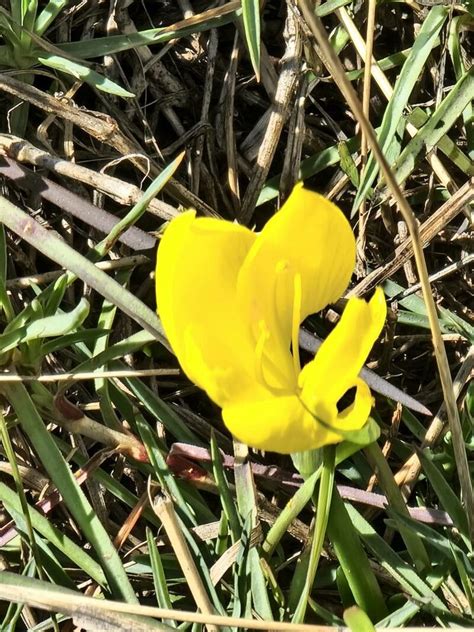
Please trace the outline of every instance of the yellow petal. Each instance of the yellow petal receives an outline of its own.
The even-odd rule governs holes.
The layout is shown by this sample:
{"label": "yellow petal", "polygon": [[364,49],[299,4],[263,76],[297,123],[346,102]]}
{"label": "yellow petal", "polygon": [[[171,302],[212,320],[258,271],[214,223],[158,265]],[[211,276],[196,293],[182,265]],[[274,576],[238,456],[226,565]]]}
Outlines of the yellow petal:
{"label": "yellow petal", "polygon": [[[239,298],[249,320],[255,324],[264,321],[272,335],[273,339],[267,350],[269,362],[280,366],[289,379],[294,370],[289,348],[294,327],[293,311],[298,306],[300,322],[309,315],[318,311],[341,296],[348,284],[355,264],[355,241],[349,222],[338,208],[323,197],[297,185],[279,212],[271,218],[257,238],[244,263],[238,279]],[[295,281],[299,275],[301,287],[301,305],[295,306]],[[254,336],[258,335],[254,328]]]}
{"label": "yellow petal", "polygon": [[[321,346],[314,360],[307,364],[301,372],[299,382],[301,390],[301,398],[307,408],[320,420],[336,430],[356,430],[364,425],[370,412],[372,401],[369,389],[365,383],[357,377],[375,341],[379,336],[386,318],[386,306],[382,289],[378,288],[369,302],[356,298],[350,298],[340,321]],[[353,404],[339,414],[337,407],[338,402],[348,390],[356,386],[356,394]]]}
{"label": "yellow petal", "polygon": [[230,432],[240,441],[255,448],[285,454],[319,448],[324,445],[338,442],[342,440],[341,436],[317,422],[314,418],[302,405],[296,394],[286,396],[274,397],[257,401],[251,401],[225,406],[223,410],[223,419]]}
{"label": "yellow petal", "polygon": [[194,211],[189,211],[172,220],[165,232],[159,247],[156,271],[156,288],[158,312],[168,339],[184,370],[193,382],[205,390],[216,403],[223,405],[228,399],[254,389],[254,347],[248,328],[237,308],[236,287],[239,270],[255,239],[255,234],[244,227],[226,221],[209,218],[196,218]]}

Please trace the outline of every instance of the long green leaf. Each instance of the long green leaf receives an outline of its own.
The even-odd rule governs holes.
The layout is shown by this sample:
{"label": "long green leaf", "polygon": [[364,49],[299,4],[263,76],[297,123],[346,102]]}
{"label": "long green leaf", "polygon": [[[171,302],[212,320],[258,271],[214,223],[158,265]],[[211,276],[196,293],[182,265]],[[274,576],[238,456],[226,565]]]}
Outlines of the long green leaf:
{"label": "long green leaf", "polygon": [[[59,529],[54,526],[48,519],[33,507],[29,506],[29,514],[31,518],[33,528],[49,542],[86,573],[89,577],[102,586],[106,586],[106,579],[103,571],[100,565],[81,547],[76,544]],[[21,512],[21,504],[17,495],[5,484],[0,482],[0,497],[6,508],[10,513],[10,509]]]}
{"label": "long green leaf", "polygon": [[43,35],[49,26],[59,14],[62,9],[66,7],[70,0],[49,0],[49,1],[39,14],[34,25],[34,31],[36,35],[41,36]]}
{"label": "long green leaf", "polygon": [[118,554],[102,524],[78,484],[44,424],[23,384],[11,384],[4,383],[2,387],[3,393],[13,407],[18,418],[24,430],[48,474],[62,496],[65,503],[84,535],[91,544],[100,560],[113,595],[130,603],[136,603],[137,599]]}
{"label": "long green leaf", "polygon": [[369,616],[372,621],[377,621],[386,616],[387,610],[381,590],[354,528],[353,523],[347,512],[349,508],[345,506],[337,490],[334,488],[327,532],[350,587],[356,602]]}
{"label": "long green leaf", "polygon": [[38,57],[38,61],[45,66],[63,72],[92,86],[103,92],[125,98],[135,97],[134,94],[124,89],[118,84],[88,67],[72,60],[60,56],[55,54],[42,51]]}
{"label": "long green leaf", "polygon": [[260,79],[260,4],[259,0],[242,0],[242,14],[245,36],[250,58],[258,82]]}
{"label": "long green leaf", "polygon": [[[441,5],[432,8],[428,15],[424,20],[410,52],[395,84],[393,93],[384,114],[378,138],[382,151],[387,154],[391,145],[403,114],[404,109],[407,105],[413,89],[425,67],[426,61],[434,46],[440,31],[445,21],[449,11],[448,7]],[[366,168],[363,173],[360,187],[353,205],[353,209],[357,209],[362,201],[366,196],[379,171],[377,162],[371,152]]]}
{"label": "long green leaf", "polygon": [[441,138],[447,133],[474,98],[474,67],[461,77],[425,124],[410,141],[404,149],[395,163],[393,169],[400,184],[404,182],[416,166],[416,158],[423,148],[429,151],[438,144]]}
{"label": "long green leaf", "polygon": [[163,43],[221,26],[232,22],[242,11],[236,8],[230,12],[208,18],[201,22],[190,20],[188,25],[183,25],[175,29],[171,27],[151,29],[128,35],[116,35],[85,41],[80,41],[58,44],[57,48],[72,56],[84,59],[89,59],[106,55],[110,55],[143,46],[149,46]]}

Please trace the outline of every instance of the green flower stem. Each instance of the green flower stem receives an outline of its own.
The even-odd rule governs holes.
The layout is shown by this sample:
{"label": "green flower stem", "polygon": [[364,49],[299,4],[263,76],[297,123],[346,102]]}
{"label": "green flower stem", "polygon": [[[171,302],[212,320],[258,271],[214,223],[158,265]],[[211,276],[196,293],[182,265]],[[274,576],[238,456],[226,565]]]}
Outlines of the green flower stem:
{"label": "green flower stem", "polygon": [[[379,482],[393,509],[405,516],[409,518],[409,513],[401,492],[394,479],[393,474],[378,444],[375,442],[365,448],[364,452],[369,462],[377,474]],[[416,569],[420,572],[430,567],[430,560],[422,540],[414,530],[405,528],[400,525],[399,530],[408,552],[413,561]]]}
{"label": "green flower stem", "polygon": [[335,466],[335,446],[331,445],[323,448],[322,451],[323,459],[320,484],[317,501],[315,502],[317,510],[311,548],[305,582],[303,588],[298,604],[292,620],[293,623],[299,623],[304,621],[308,601],[314,581],[326,533],[329,517],[334,486]]}
{"label": "green flower stem", "polygon": [[378,621],[387,615],[387,610],[380,587],[371,568],[367,557],[353,526],[343,502],[337,490],[334,488],[327,530],[328,535],[352,592],[356,602],[368,615],[372,621]]}

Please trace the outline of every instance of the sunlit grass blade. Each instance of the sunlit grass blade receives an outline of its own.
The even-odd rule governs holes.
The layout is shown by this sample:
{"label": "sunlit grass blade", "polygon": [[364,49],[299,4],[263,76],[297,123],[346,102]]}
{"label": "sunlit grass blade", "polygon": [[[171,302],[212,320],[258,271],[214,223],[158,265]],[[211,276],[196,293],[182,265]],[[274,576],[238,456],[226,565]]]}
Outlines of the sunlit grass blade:
{"label": "sunlit grass blade", "polygon": [[[448,9],[444,6],[435,6],[430,11],[428,15],[424,20],[419,33],[397,79],[391,99],[385,110],[378,138],[382,153],[387,154],[401,120],[404,109],[407,104],[415,84],[418,80],[448,14]],[[357,209],[362,201],[366,196],[378,172],[379,168],[373,155],[371,153],[366,167],[363,172],[360,186],[352,209]]]}
{"label": "sunlit grass blade", "polygon": [[43,338],[61,336],[69,333],[81,325],[87,317],[89,313],[90,306],[87,300],[83,298],[76,307],[70,313],[64,313],[37,319],[0,336],[0,351],[3,353],[21,344]]}
{"label": "sunlit grass blade", "polygon": [[[380,448],[377,443],[373,443],[365,448],[365,453],[368,459],[377,475],[380,484],[391,506],[401,513],[408,516],[409,514],[407,507],[400,490],[396,483],[390,468]],[[400,529],[400,533],[416,568],[421,572],[430,567],[430,560],[427,552],[420,538],[410,529]]]}
{"label": "sunlit grass blade", "polygon": [[232,541],[235,542],[241,537],[241,522],[236,507],[234,499],[230,490],[223,466],[219,448],[216,441],[214,432],[211,437],[211,450],[213,473],[219,492],[220,501],[228,522],[232,536]]}
{"label": "sunlit grass blade", "polygon": [[135,604],[137,600],[134,590],[131,586],[119,556],[113,546],[107,533],[73,476],[69,468],[55,444],[42,419],[36,409],[25,387],[21,384],[3,384],[2,389],[3,393],[11,404],[26,434],[41,460],[52,481],[60,492],[66,505],[73,516],[82,532],[91,544],[100,559],[112,593],[118,598]]}
{"label": "sunlit grass blade", "polygon": [[[101,566],[85,551],[68,537],[59,529],[52,524],[50,520],[33,507],[29,506],[29,514],[31,518],[32,527],[40,534],[51,544],[81,569],[92,579],[100,585],[105,586],[107,581]],[[3,483],[0,482],[0,497],[7,510],[7,512],[9,507],[18,512],[22,511],[18,496],[8,487]]]}
{"label": "sunlit grass blade", "polygon": [[369,618],[364,611],[359,608],[355,606],[344,611],[343,617],[345,622],[351,631],[352,632],[375,632],[375,628]]}
{"label": "sunlit grass blade", "polygon": [[440,140],[450,129],[465,110],[471,103],[474,98],[474,68],[463,75],[423,126],[402,151],[393,168],[399,183],[403,183],[416,166],[416,160],[421,149],[436,147]]}
{"label": "sunlit grass blade", "polygon": [[419,450],[417,453],[421,463],[424,472],[438,498],[443,509],[448,513],[457,529],[465,536],[467,542],[469,542],[469,536],[468,525],[465,511],[459,498],[435,463],[432,456],[428,450]]}
{"label": "sunlit grass blade", "polygon": [[[249,521],[249,531],[257,525],[257,503],[256,490],[252,472],[248,459],[248,447],[234,440],[235,465],[234,472],[238,510],[243,521]],[[247,566],[250,576],[251,603],[258,613],[260,618],[272,621],[273,617],[264,576],[260,562],[260,551],[256,548],[251,548],[246,558]],[[247,606],[250,607],[250,601]]]}
{"label": "sunlit grass blade", "polygon": [[[434,591],[437,587],[431,587],[421,578],[419,573],[402,559],[393,549],[375,530],[352,505],[346,504],[346,508],[352,524],[367,548],[373,553],[378,561],[394,578],[399,583],[401,588],[416,599],[423,597],[432,601],[437,607],[442,608],[446,607]],[[400,515],[400,520],[408,520]],[[393,525],[396,529],[397,525],[393,521]],[[418,532],[421,535],[420,529]]]}
{"label": "sunlit grass blade", "polygon": [[44,8],[40,12],[36,19],[33,30],[37,36],[42,36],[50,25],[64,8],[66,7],[70,0],[49,0]]}
{"label": "sunlit grass blade", "polygon": [[73,273],[83,281],[119,307],[127,314],[151,333],[159,340],[166,344],[159,319],[155,313],[129,291],[123,288],[114,280],[92,263],[80,255],[61,239],[43,227],[32,218],[4,198],[0,198],[0,221],[45,255]]}
{"label": "sunlit grass blade", "polygon": [[249,54],[251,61],[257,80],[260,81],[260,4],[259,0],[242,0],[242,16],[246,41]]}
{"label": "sunlit grass blade", "polygon": [[[467,13],[456,17],[452,19],[449,30],[448,43],[448,47],[456,78],[459,80],[468,69],[467,63],[465,63],[460,43],[460,36],[462,28],[470,22],[471,15]],[[471,160],[474,160],[474,119],[472,102],[466,106],[463,112],[463,117],[466,134],[466,143],[468,152]]]}
{"label": "sunlit grass blade", "polygon": [[283,509],[267,533],[263,543],[262,548],[266,555],[270,557],[283,536],[286,535],[288,527],[310,501],[313,494],[315,485],[321,474],[321,467],[311,475],[295,493]]}
{"label": "sunlit grass blade", "polygon": [[337,557],[346,577],[356,602],[369,616],[371,620],[375,622],[386,616],[387,611],[382,592],[364,551],[351,519],[348,514],[346,507],[336,489],[334,488],[327,530],[328,537],[334,548]]}
{"label": "sunlit grass blade", "polygon": [[45,66],[62,72],[82,81],[103,92],[124,98],[129,98],[134,97],[134,94],[121,87],[120,85],[89,67],[74,61],[43,50],[37,58],[39,62]]}
{"label": "sunlit grass blade", "polygon": [[302,591],[294,614],[292,620],[296,624],[304,621],[309,597],[312,589],[325,537],[330,511],[333,490],[335,471],[335,447],[331,445],[323,448],[323,458],[318,497],[314,497],[316,508],[316,516],[314,530],[312,534],[312,539],[311,550],[308,562],[308,566]]}
{"label": "sunlit grass blade", "polygon": [[58,48],[69,54],[82,59],[89,59],[106,55],[110,55],[142,46],[147,46],[163,43],[221,26],[234,21],[237,16],[241,14],[240,1],[231,1],[220,7],[208,10],[203,13],[164,28],[151,29],[128,35],[116,35],[84,41],[69,42],[62,44],[58,44]]}
{"label": "sunlit grass blade", "polygon": [[[152,533],[151,529],[147,527],[146,532],[148,547],[153,574],[153,578],[157,603],[159,607],[163,608],[172,609],[172,604],[169,593],[165,574],[164,572],[160,554],[156,543]],[[174,628],[177,627],[171,620],[164,620],[164,623]]]}

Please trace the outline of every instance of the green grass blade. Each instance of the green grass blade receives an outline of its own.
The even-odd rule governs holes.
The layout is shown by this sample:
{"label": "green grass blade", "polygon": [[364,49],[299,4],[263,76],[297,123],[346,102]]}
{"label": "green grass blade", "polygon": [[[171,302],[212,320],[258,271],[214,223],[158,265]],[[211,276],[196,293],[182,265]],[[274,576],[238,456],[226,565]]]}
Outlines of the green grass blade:
{"label": "green grass blade", "polygon": [[[450,25],[448,40],[448,47],[456,78],[459,80],[468,69],[464,61],[460,43],[460,33],[462,28],[470,22],[472,15],[466,14],[453,18]],[[463,112],[463,117],[466,134],[467,148],[471,161],[474,161],[474,119],[472,103],[468,104]]]}
{"label": "green grass blade", "polygon": [[150,203],[159,193],[174,174],[185,156],[185,152],[181,152],[170,164],[166,166],[154,180],[150,184],[139,200],[125,216],[113,228],[105,239],[104,239],[96,246],[95,251],[102,256],[111,250],[118,240],[120,236],[136,223],[146,211]]}
{"label": "green grass blade", "polygon": [[[145,384],[140,380],[133,378],[126,378],[124,381],[140,403],[151,414],[164,425],[167,430],[179,441],[197,445],[204,446],[204,443],[196,436],[185,422],[180,417],[171,406],[162,400]],[[120,368],[124,368],[120,364]]]}
{"label": "green grass blade", "polygon": [[80,41],[58,44],[57,48],[72,56],[84,59],[90,59],[114,54],[142,46],[149,46],[162,43],[219,27],[234,21],[241,12],[238,8],[230,12],[212,17],[197,23],[191,20],[189,25],[184,25],[175,29],[169,27],[152,29],[128,35],[117,35],[94,39],[89,41]]}
{"label": "green grass blade", "polygon": [[[385,110],[380,130],[378,134],[378,140],[382,150],[386,155],[389,150],[402,117],[404,109],[408,103],[411,93],[425,66],[428,57],[438,37],[440,31],[448,15],[448,7],[440,5],[432,8],[422,24],[420,31],[396,81],[392,96]],[[353,209],[357,209],[362,201],[366,196],[379,171],[377,162],[371,152],[366,168],[363,172],[360,187],[353,205]]]}
{"label": "green grass blade", "polygon": [[344,611],[343,617],[345,622],[351,631],[352,632],[376,632],[376,631],[372,623],[366,613],[358,607],[354,606]]}
{"label": "green grass blade", "polygon": [[213,432],[211,439],[211,452],[213,472],[214,476],[219,492],[219,496],[221,504],[229,525],[232,536],[232,541],[235,542],[241,537],[241,523],[238,512],[236,508],[234,499],[229,487],[229,484],[223,466],[220,452]]}
{"label": "green grass blade", "polygon": [[2,197],[0,197],[0,221],[46,256],[73,273],[88,285],[93,288],[116,305],[164,344],[167,345],[160,322],[156,314],[140,300],[88,260],[81,256],[61,239],[43,227],[31,217]]}
{"label": "green grass blade", "polygon": [[[85,551],[64,534],[61,530],[55,527],[50,520],[33,507],[29,506],[29,513],[34,530],[44,537],[48,542],[60,551],[76,565],[84,571],[89,577],[100,585],[105,586],[107,581],[101,566]],[[8,487],[3,483],[0,482],[0,499],[4,504],[6,509],[10,512],[10,508],[15,511],[21,512],[21,505],[18,496]]]}
{"label": "green grass blade", "polygon": [[315,527],[312,536],[311,550],[303,589],[300,595],[299,601],[292,619],[292,623],[299,623],[304,622],[308,601],[313,585],[325,537],[329,517],[334,484],[335,468],[335,447],[331,445],[323,448],[323,459],[319,490],[316,507],[316,514]]}
{"label": "green grass blade", "polygon": [[[153,575],[153,579],[158,607],[168,609],[172,609],[172,603],[170,597],[160,554],[154,538],[151,529],[147,527],[146,532],[147,541]],[[177,626],[172,621],[164,619],[164,623],[174,628]]]}
{"label": "green grass blade", "polygon": [[[373,553],[379,562],[392,576],[400,585],[402,589],[408,592],[414,599],[425,598],[430,600],[439,608],[445,608],[439,597],[434,593],[432,588],[421,578],[419,573],[403,560],[393,549],[375,530],[352,505],[346,504],[346,508],[350,521],[368,549]],[[399,526],[393,521],[391,522],[395,527]],[[400,519],[407,520],[400,515]]]}
{"label": "green grass blade", "polygon": [[[390,505],[400,513],[409,516],[408,509],[401,493],[400,489],[396,483],[391,470],[378,444],[374,443],[365,448],[365,453],[372,466],[374,472],[376,472],[380,485],[389,501]],[[407,550],[416,568],[421,572],[430,567],[430,560],[427,552],[421,540],[413,530],[400,528],[400,533],[407,548]]]}
{"label": "green grass blade", "polygon": [[43,338],[60,336],[68,334],[82,324],[89,314],[90,306],[86,299],[82,298],[77,306],[71,312],[40,318],[0,336],[0,351],[3,353],[23,343],[32,341]]}
{"label": "green grass blade", "polygon": [[88,67],[72,60],[55,54],[43,51],[37,56],[38,62],[49,68],[60,71],[88,84],[102,92],[124,98],[130,98],[136,96],[123,88],[118,84]]}
{"label": "green grass blade", "polygon": [[293,495],[270,528],[263,543],[262,548],[268,558],[270,557],[283,536],[286,535],[288,527],[310,501],[313,494],[315,485],[321,474],[321,466],[317,471],[313,473]]}
{"label": "green grass blade", "polygon": [[246,41],[247,46],[250,58],[257,80],[260,81],[260,4],[259,0],[242,0],[242,16]]}
{"label": "green grass blade", "polygon": [[134,589],[131,586],[121,561],[108,535],[72,474],[35,407],[25,387],[21,384],[2,384],[2,391],[11,404],[24,430],[47,472],[61,494],[66,505],[87,539],[91,544],[100,560],[113,595],[130,603],[137,603]]}
{"label": "green grass blade", "polygon": [[457,529],[469,540],[469,534],[467,518],[461,502],[459,498],[436,465],[433,458],[428,450],[418,450],[418,454],[424,472],[438,498],[443,509],[448,513]]}
{"label": "green grass blade", "polygon": [[399,183],[403,183],[411,173],[416,165],[416,159],[421,150],[425,148],[429,151],[438,144],[441,138],[447,133],[464,111],[471,103],[474,98],[474,69],[472,69],[461,77],[425,124],[411,140],[401,153],[393,168]]}
{"label": "green grass blade", "polygon": [[50,0],[37,16],[33,29],[36,35],[42,36],[50,25],[64,8],[69,4],[69,0]]}
{"label": "green grass blade", "polygon": [[136,420],[141,439],[146,447],[150,462],[153,468],[156,479],[160,484],[164,490],[166,490],[177,506],[179,511],[186,519],[191,527],[197,525],[196,517],[194,513],[187,504],[175,479],[168,467],[150,427],[141,415],[137,415]]}
{"label": "green grass blade", "polygon": [[334,488],[327,530],[328,536],[333,546],[357,604],[367,613],[372,621],[377,621],[386,616],[387,610],[380,587],[369,563],[367,556],[362,547],[350,516],[337,490]]}

